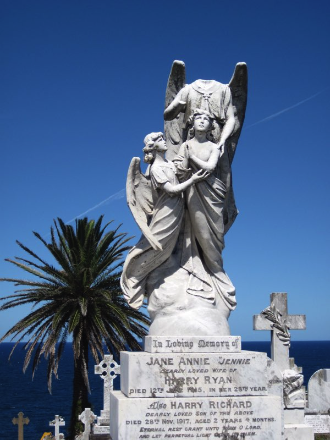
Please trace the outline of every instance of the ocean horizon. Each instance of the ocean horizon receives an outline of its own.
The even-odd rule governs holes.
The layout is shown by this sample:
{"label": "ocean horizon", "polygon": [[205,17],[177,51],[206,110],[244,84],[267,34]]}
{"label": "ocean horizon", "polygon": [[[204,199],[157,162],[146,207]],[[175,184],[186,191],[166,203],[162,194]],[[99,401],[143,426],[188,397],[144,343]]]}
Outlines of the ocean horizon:
{"label": "ocean horizon", "polygon": [[[69,425],[72,395],[73,361],[71,342],[67,343],[59,365],[58,379],[53,378],[52,394],[49,394],[47,386],[47,371],[46,362],[44,358],[39,365],[33,380],[30,365],[25,374],[22,370],[25,356],[24,343],[18,345],[9,362],[8,357],[14,343],[4,342],[0,344],[0,424],[1,440],[13,440],[18,438],[18,427],[12,424],[12,420],[19,412],[23,412],[25,417],[29,417],[30,423],[24,426],[24,440],[40,440],[44,432],[54,432],[54,428],[49,426],[49,422],[53,420],[55,415],[63,416],[67,426],[61,428],[60,432],[66,433],[66,429]],[[318,369],[330,368],[330,341],[292,341],[290,349],[290,357],[294,357],[296,365],[303,368],[304,380],[306,387],[310,378]],[[92,409],[97,416],[100,412],[103,407],[103,381],[99,376],[94,374],[94,361],[90,355],[89,364],[89,376],[91,391],[90,400]],[[242,350],[265,352],[270,356],[270,341],[242,341]],[[119,377],[114,382],[115,390],[120,388]]]}

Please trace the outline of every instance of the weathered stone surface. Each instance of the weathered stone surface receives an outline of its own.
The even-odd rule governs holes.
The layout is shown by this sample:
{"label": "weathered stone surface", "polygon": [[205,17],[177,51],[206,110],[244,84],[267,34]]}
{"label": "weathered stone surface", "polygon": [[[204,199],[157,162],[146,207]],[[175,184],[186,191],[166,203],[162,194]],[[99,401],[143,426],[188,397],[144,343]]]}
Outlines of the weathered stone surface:
{"label": "weathered stone surface", "polygon": [[313,428],[314,433],[330,433],[330,416],[328,415],[314,414],[306,414],[304,418],[304,420],[305,424]]}
{"label": "weathered stone surface", "polygon": [[269,358],[267,358],[267,367],[268,389],[268,393],[271,395],[275,395],[281,397],[282,400],[283,396],[283,381],[281,372],[277,364]]}
{"label": "weathered stone surface", "polygon": [[24,414],[23,412],[19,412],[17,418],[14,418],[13,417],[12,422],[14,425],[18,425],[18,440],[23,440],[24,426],[25,425],[29,424],[30,421],[28,417],[24,418]]}
{"label": "weathered stone surface", "polygon": [[290,425],[286,425],[284,431],[285,434],[284,437],[285,440],[314,440],[314,436],[313,429],[310,427],[306,425],[302,424],[295,424]]}
{"label": "weathered stone surface", "polygon": [[90,408],[85,408],[85,410],[79,415],[79,419],[84,425],[84,431],[81,436],[81,440],[89,440],[90,435],[91,431],[91,425],[93,424],[97,417],[91,410]]}
{"label": "weathered stone surface", "polygon": [[152,353],[168,353],[172,352],[193,353],[211,353],[224,352],[241,352],[241,337],[237,336],[202,337],[197,337],[193,336],[187,337],[176,336],[178,337],[168,336],[164,337],[150,336],[146,336],[144,340],[144,351]]}
{"label": "weathered stone surface", "polygon": [[308,406],[309,410],[322,412],[323,413],[327,413],[330,409],[330,369],[322,369],[314,373],[310,379],[308,385]]}
{"label": "weathered stone surface", "polygon": [[109,419],[107,423],[107,425],[95,425],[93,429],[93,433],[99,435],[108,435],[110,434],[110,430]]}
{"label": "weathered stone surface", "polygon": [[142,398],[134,399],[125,397],[120,391],[111,392],[111,412],[110,433],[113,440],[168,439],[175,439],[188,438],[193,439],[200,438],[225,439],[227,434],[235,435],[239,438],[252,438],[258,440],[279,440],[283,438],[283,424],[281,418],[281,399],[277,396],[260,396],[200,398],[166,398],[162,399]]}
{"label": "weathered stone surface", "polygon": [[295,424],[293,425],[300,424],[304,424],[304,408],[296,408],[288,409],[286,408],[284,412],[284,422],[286,425],[289,424]]}
{"label": "weathered stone surface", "polygon": [[55,415],[55,419],[54,420],[49,422],[49,426],[54,427],[55,431],[55,438],[56,440],[60,440],[60,428],[61,426],[65,426],[65,422],[63,418],[61,416],[57,415]]}
{"label": "weathered stone surface", "polygon": [[121,392],[130,397],[157,397],[212,396],[235,395],[268,395],[267,358],[266,353],[243,351],[239,353],[204,353],[190,354],[182,353],[160,354],[121,352]]}
{"label": "weathered stone surface", "polygon": [[271,330],[271,357],[277,364],[280,368],[282,372],[290,368],[289,348],[290,346],[290,334],[288,330],[302,330],[306,328],[306,315],[289,315],[287,303],[287,293],[271,293],[271,306],[267,308],[259,315],[254,315],[253,326],[254,330]]}

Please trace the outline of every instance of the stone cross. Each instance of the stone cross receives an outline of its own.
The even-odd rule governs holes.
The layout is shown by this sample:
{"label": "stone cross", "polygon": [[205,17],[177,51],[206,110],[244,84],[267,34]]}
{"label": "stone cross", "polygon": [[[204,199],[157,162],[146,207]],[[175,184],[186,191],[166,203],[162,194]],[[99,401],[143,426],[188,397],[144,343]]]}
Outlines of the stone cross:
{"label": "stone cross", "polygon": [[24,418],[24,416],[23,412],[19,412],[17,418],[14,418],[13,417],[12,422],[14,425],[18,425],[18,440],[23,440],[23,433],[24,425],[27,424],[25,425],[29,424],[29,420],[30,421],[28,417]]}
{"label": "stone cross", "polygon": [[90,408],[85,408],[85,410],[79,415],[79,419],[84,425],[84,431],[82,437],[83,440],[88,440],[90,435],[91,428],[91,424],[94,422],[97,417],[96,416],[91,410]]}
{"label": "stone cross", "polygon": [[55,415],[55,419],[53,421],[49,422],[49,426],[54,426],[55,428],[55,438],[56,440],[60,440],[60,431],[59,433],[60,426],[65,426],[65,422],[63,418],[61,416],[57,415]]}
{"label": "stone cross", "polygon": [[254,315],[253,326],[254,330],[271,330],[271,358],[279,367],[282,372],[287,369],[290,369],[289,349],[290,343],[290,334],[287,329],[300,330],[306,329],[306,315],[288,315],[287,298],[287,293],[273,293],[270,295],[271,301],[271,306],[266,309],[259,315]]}
{"label": "stone cross", "polygon": [[103,360],[99,363],[101,364],[95,366],[94,369],[95,374],[99,374],[104,381],[104,396],[103,394],[104,405],[103,407],[106,412],[110,414],[110,393],[113,389],[113,382],[114,380],[120,372],[120,367],[113,359],[113,355],[105,355]]}

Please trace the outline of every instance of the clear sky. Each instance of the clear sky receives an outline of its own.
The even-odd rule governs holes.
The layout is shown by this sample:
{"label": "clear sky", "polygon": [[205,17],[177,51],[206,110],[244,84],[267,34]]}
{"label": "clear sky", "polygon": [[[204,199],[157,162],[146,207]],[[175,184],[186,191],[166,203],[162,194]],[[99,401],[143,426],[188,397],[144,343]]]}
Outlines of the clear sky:
{"label": "clear sky", "polygon": [[[260,340],[269,338],[267,332],[252,331],[252,316],[268,306],[270,292],[288,292],[289,313],[307,315],[307,330],[293,332],[293,340],[330,339],[329,299],[330,291],[330,254],[329,163],[330,159],[329,86],[329,22],[330,4],[329,0],[291,1],[238,0],[234,1],[150,1],[2,0],[0,4],[1,88],[0,133],[1,151],[0,172],[1,186],[0,277],[22,277],[23,273],[3,259],[24,255],[15,242],[16,238],[46,258],[46,254],[32,234],[33,229],[46,237],[54,217],[69,221],[87,211],[90,218],[98,218],[102,213],[129,234],[139,237],[140,233],[126,205],[124,189],[129,161],[134,156],[141,156],[144,135],[152,131],[162,131],[165,88],[173,60],[185,60],[188,83],[200,78],[229,82],[237,62],[246,61],[249,69],[249,92],[246,118],[233,165],[234,190],[240,214],[226,237],[225,268],[237,289],[238,306],[230,319],[232,334],[241,335],[243,340]],[[23,308],[0,314],[0,335],[30,310]],[[14,290],[9,283],[0,283],[0,295],[4,296]]]}

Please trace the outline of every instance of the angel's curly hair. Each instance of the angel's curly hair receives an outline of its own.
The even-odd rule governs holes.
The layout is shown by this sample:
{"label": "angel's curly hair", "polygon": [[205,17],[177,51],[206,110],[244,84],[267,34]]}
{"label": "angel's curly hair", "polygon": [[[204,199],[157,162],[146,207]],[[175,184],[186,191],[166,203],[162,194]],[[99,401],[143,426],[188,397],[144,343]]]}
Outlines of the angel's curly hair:
{"label": "angel's curly hair", "polygon": [[189,130],[189,139],[193,138],[195,134],[193,124],[194,126],[194,121],[197,115],[204,115],[208,117],[211,123],[211,125],[208,133],[211,135],[211,133],[215,127],[215,120],[212,116],[207,110],[201,109],[195,109],[193,113],[189,118],[186,125]]}
{"label": "angel's curly hair", "polygon": [[144,140],[145,147],[143,149],[144,154],[145,152],[144,161],[144,162],[148,163],[152,163],[154,159],[154,153],[155,149],[154,145],[156,141],[162,138],[164,138],[164,136],[162,132],[152,132],[145,137]]}

